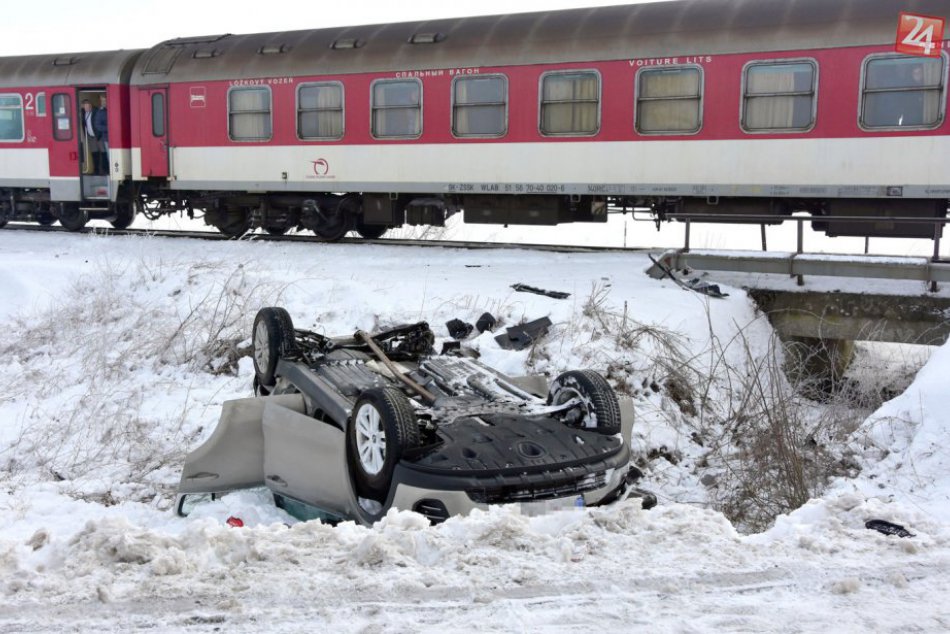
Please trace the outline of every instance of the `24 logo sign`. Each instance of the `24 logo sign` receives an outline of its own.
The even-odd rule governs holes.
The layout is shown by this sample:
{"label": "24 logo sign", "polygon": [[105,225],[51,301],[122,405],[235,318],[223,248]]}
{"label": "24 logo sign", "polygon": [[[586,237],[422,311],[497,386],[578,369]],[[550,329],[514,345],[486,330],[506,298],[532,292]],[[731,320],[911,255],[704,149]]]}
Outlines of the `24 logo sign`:
{"label": "24 logo sign", "polygon": [[920,56],[939,57],[944,35],[945,20],[941,18],[901,12],[899,19],[895,50],[901,53]]}

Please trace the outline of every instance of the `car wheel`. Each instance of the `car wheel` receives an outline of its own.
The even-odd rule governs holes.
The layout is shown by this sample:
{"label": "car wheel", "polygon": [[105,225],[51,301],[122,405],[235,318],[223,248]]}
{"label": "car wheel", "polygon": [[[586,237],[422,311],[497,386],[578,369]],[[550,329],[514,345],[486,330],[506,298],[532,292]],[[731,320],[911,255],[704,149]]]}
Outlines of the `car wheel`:
{"label": "car wheel", "polygon": [[419,445],[420,438],[418,425],[413,408],[408,398],[395,387],[366,389],[357,401],[347,428],[349,464],[357,494],[362,497],[383,501],[389,492],[395,467],[405,450]]}
{"label": "car wheel", "polygon": [[86,225],[89,219],[88,212],[80,208],[78,204],[72,204],[68,203],[63,205],[59,217],[61,225],[69,231],[79,231]]}
{"label": "car wheel", "polygon": [[294,350],[295,344],[293,324],[290,316],[285,309],[278,307],[265,307],[258,311],[254,322],[252,339],[253,359],[257,384],[263,388],[274,385],[275,380],[275,373],[278,360]]}
{"label": "car wheel", "polygon": [[551,384],[548,397],[548,404],[560,405],[577,398],[581,404],[564,413],[562,421],[569,425],[592,430],[609,435],[621,432],[620,407],[616,394],[605,379],[597,372],[590,370],[576,370],[563,373]]}

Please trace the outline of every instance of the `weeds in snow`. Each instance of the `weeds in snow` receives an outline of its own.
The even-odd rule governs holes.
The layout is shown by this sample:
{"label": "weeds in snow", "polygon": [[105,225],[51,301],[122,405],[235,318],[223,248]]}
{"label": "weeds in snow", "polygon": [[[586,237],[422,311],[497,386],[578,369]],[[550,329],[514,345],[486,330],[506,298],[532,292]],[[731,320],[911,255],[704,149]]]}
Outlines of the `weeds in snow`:
{"label": "weeds in snow", "polygon": [[[81,277],[56,306],[20,319],[0,339],[0,352],[21,370],[5,388],[10,394],[1,398],[22,402],[18,431],[5,431],[12,441],[0,455],[0,474],[11,487],[29,477],[67,482],[79,496],[107,500],[114,483],[155,492],[157,474],[178,463],[199,429],[192,402],[170,406],[162,400],[163,384],[176,391],[195,374],[236,375],[239,360],[249,354],[248,332],[258,307],[278,302],[281,288],[252,280],[244,266],[214,261],[174,265],[147,263],[121,271],[105,263],[93,274]],[[199,384],[211,385],[214,379],[200,379]]]}
{"label": "weeds in snow", "polygon": [[851,385],[841,380],[819,403],[803,395],[814,394],[822,379],[814,375],[813,367],[826,365],[827,360],[814,358],[821,350],[790,355],[759,314],[746,325],[733,324],[730,336],[721,325],[715,329],[711,305],[705,300],[708,341],[692,341],[677,332],[635,320],[626,301],[621,308],[611,304],[609,285],[595,283],[569,323],[559,325],[548,342],[531,350],[527,361],[532,370],[554,375],[566,368],[560,366],[567,358],[602,372],[618,391],[635,397],[638,428],[661,425],[686,442],[679,447],[652,442],[647,435],[642,446],[634,448],[639,467],[661,470],[684,459],[684,452],[694,457],[695,475],[707,486],[708,503],[719,509],[742,530],[759,530],[769,526],[778,514],[789,512],[821,493],[829,478],[855,469],[848,455],[840,449],[845,439],[881,401],[874,394],[841,387]]}

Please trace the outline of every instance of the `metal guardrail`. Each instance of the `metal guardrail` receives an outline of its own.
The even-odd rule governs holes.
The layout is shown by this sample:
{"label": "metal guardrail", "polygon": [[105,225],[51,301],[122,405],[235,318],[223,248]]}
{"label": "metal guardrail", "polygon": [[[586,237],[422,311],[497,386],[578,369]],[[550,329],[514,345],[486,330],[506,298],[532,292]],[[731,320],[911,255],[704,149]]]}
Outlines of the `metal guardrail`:
{"label": "metal guardrail", "polygon": [[[683,250],[666,252],[661,259],[669,268],[684,268],[689,260],[692,267],[707,270],[784,274],[796,277],[798,285],[804,285],[804,275],[851,277],[919,281],[928,283],[931,292],[937,292],[937,282],[950,282],[950,264],[940,262],[939,251],[943,225],[950,223],[950,218],[942,217],[937,218],[881,216],[792,216],[709,214],[669,214],[665,218],[685,222],[685,242]],[[847,256],[806,254],[804,250],[804,222],[832,222],[836,221],[853,222],[884,222],[933,225],[933,258],[896,258],[892,256],[858,256],[851,258]],[[723,222],[744,223],[760,223],[763,253],[767,249],[765,225],[791,221],[797,223],[797,249],[795,253],[785,254],[774,253],[758,255],[754,252],[725,254],[712,252],[695,253],[690,250],[690,230],[692,221]],[[865,238],[865,253],[867,253],[868,238]]]}
{"label": "metal guardrail", "polygon": [[732,252],[728,253],[716,252],[671,250],[664,253],[659,259],[665,265],[672,269],[693,268],[703,270],[747,273],[784,274],[798,278],[801,286],[805,275],[918,281],[930,283],[950,282],[950,263],[935,263],[923,258],[897,258],[889,256],[856,256],[850,259],[846,256],[785,253]]}

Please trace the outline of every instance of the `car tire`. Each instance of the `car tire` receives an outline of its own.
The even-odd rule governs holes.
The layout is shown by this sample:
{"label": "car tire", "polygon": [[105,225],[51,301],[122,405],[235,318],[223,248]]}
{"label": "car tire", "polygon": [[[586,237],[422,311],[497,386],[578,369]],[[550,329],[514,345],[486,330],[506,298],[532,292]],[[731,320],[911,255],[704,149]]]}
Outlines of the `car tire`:
{"label": "car tire", "polygon": [[574,398],[579,398],[583,406],[572,409],[565,413],[563,420],[566,424],[580,428],[593,430],[606,435],[621,433],[621,421],[619,401],[614,391],[603,376],[593,370],[575,370],[562,373],[551,383],[547,401],[549,405],[557,405],[565,403]]}
{"label": "car tire", "polygon": [[252,333],[252,346],[255,377],[259,386],[265,388],[274,384],[276,378],[275,373],[278,360],[294,350],[296,346],[292,319],[285,309],[278,307],[266,307],[259,310],[255,318]]}
{"label": "car tire", "polygon": [[360,497],[384,501],[389,493],[395,468],[406,450],[418,446],[420,442],[419,428],[413,408],[408,398],[395,387],[369,389],[363,392],[354,407],[347,429],[348,462],[355,490]]}

